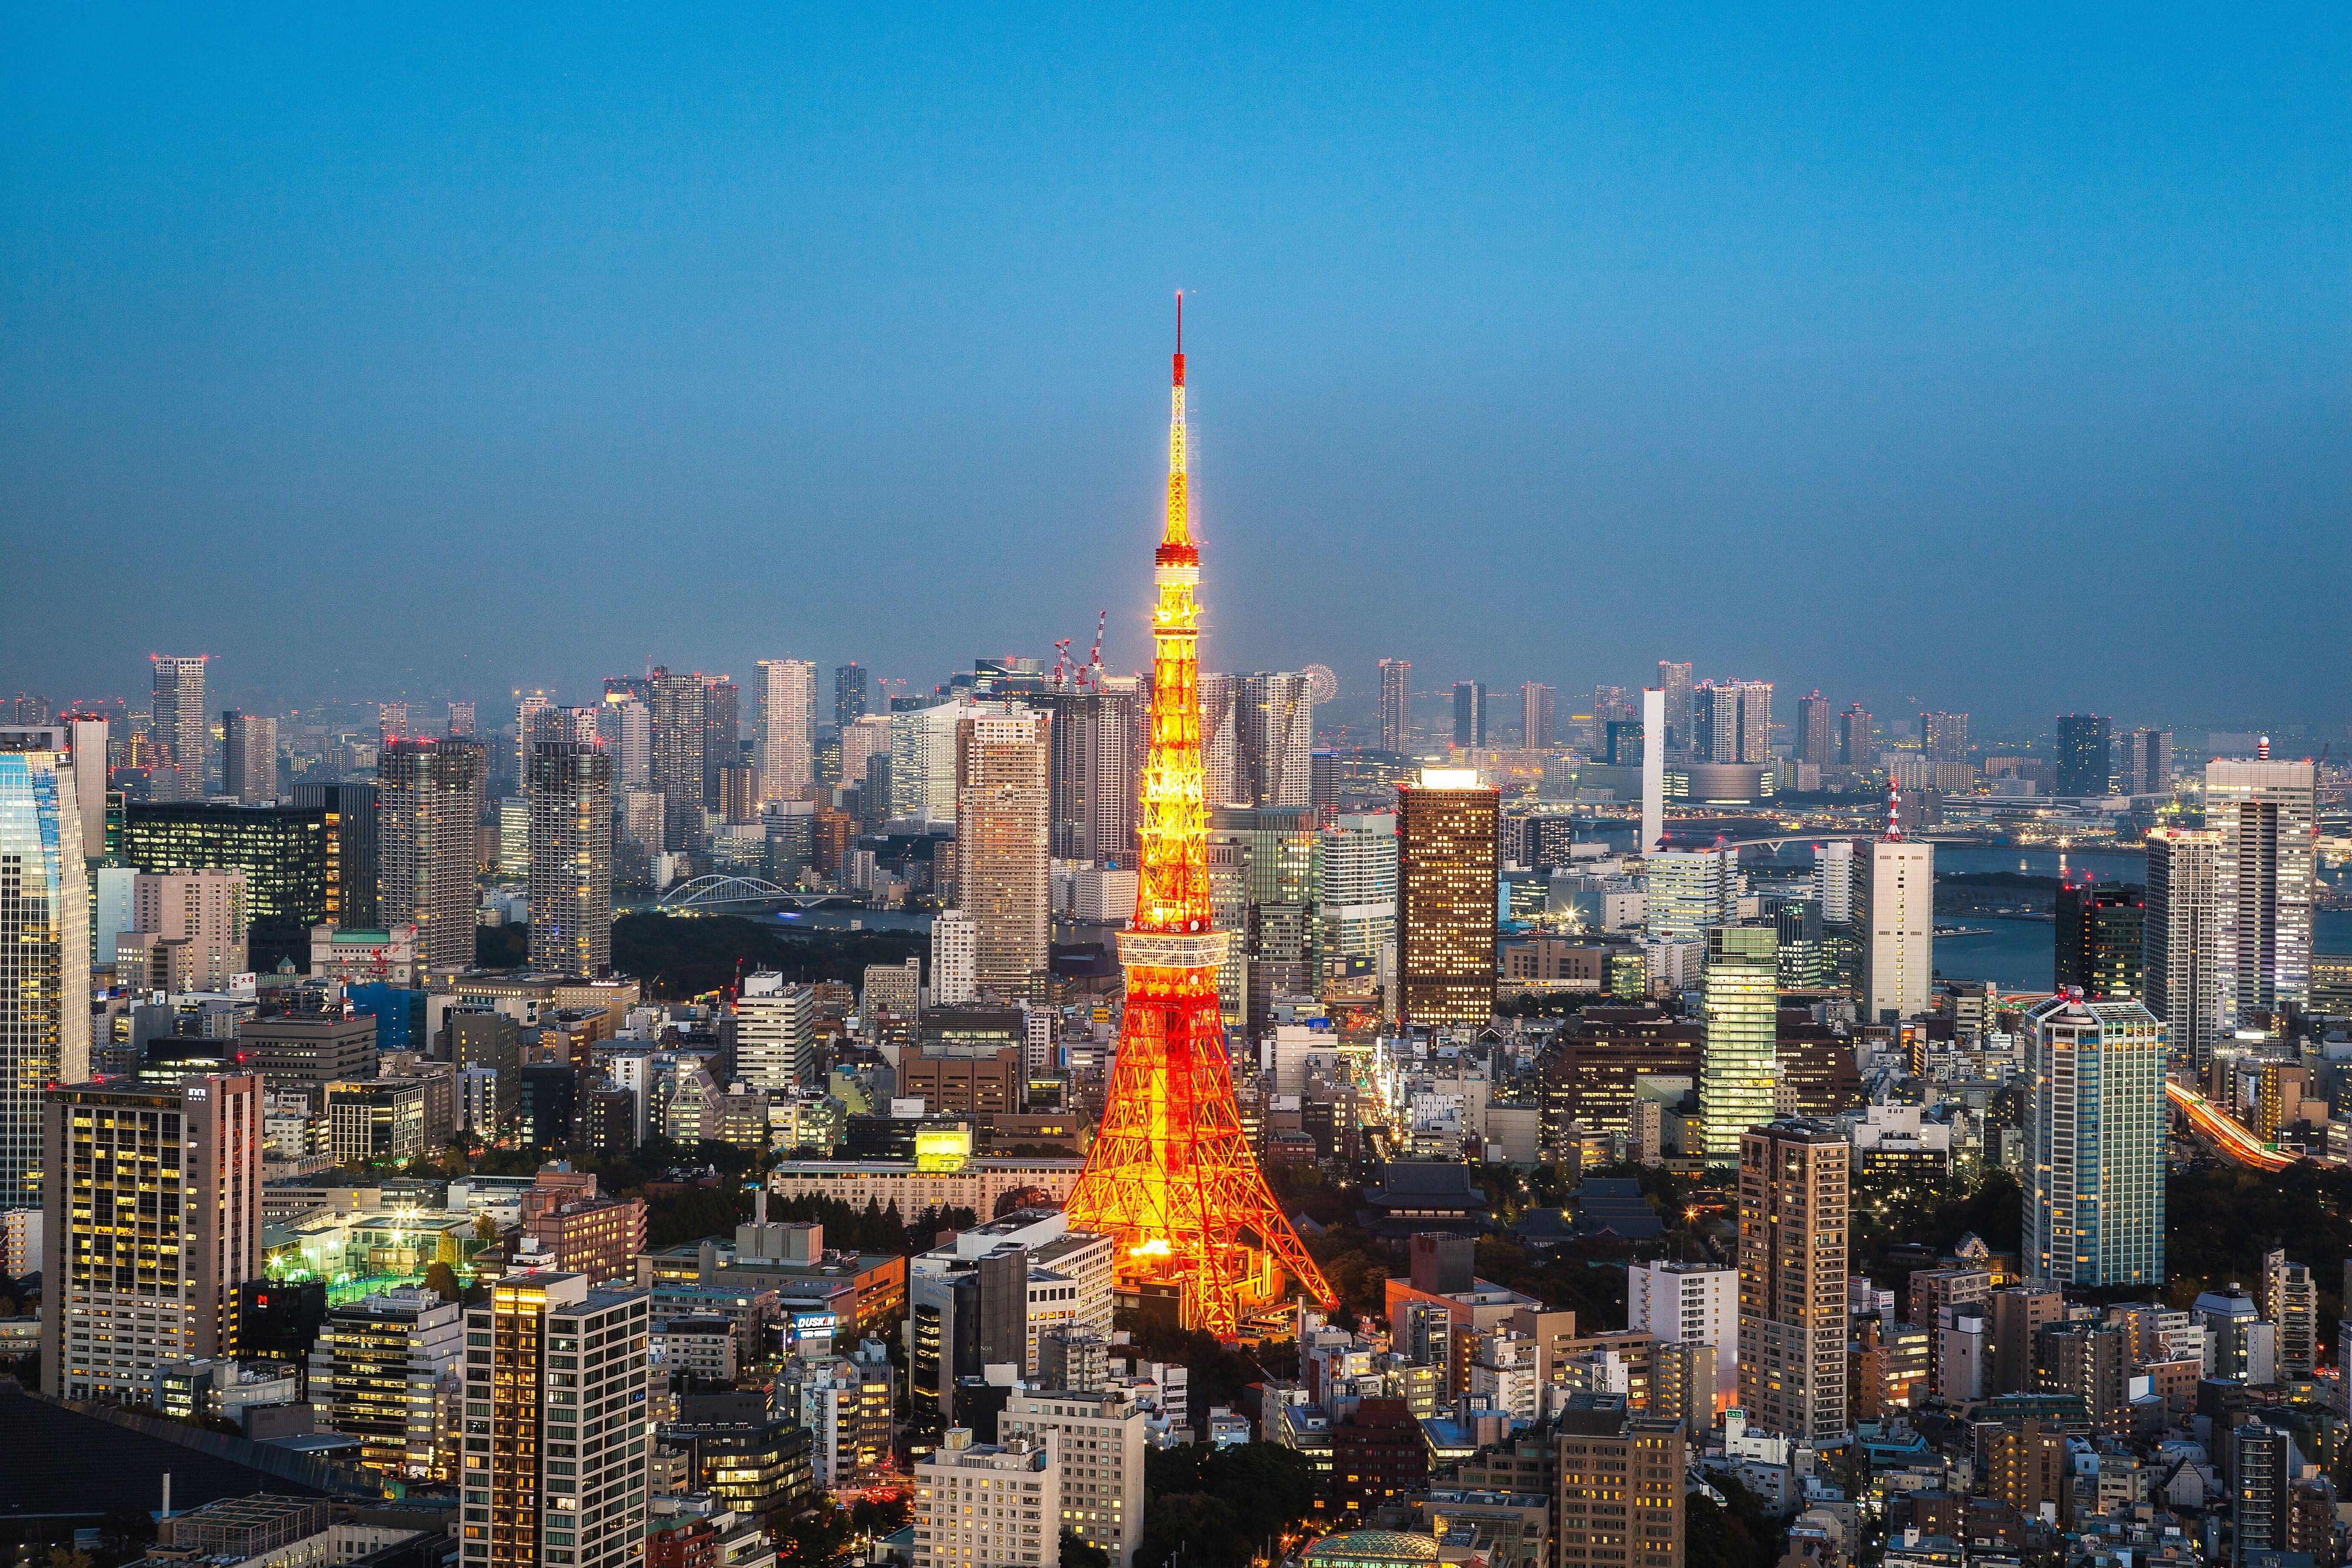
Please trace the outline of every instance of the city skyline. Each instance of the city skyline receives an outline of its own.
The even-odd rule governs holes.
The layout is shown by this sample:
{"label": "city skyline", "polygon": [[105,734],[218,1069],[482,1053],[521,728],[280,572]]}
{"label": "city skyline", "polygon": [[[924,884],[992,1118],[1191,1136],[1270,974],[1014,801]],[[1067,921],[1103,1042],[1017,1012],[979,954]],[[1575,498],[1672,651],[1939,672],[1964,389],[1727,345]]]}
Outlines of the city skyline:
{"label": "city skyline", "polygon": [[[610,17],[562,39],[468,33],[425,59],[337,19],[269,31],[158,22],[140,39],[44,18],[5,110],[21,172],[0,211],[13,270],[0,517],[37,578],[75,580],[83,540],[110,538],[112,591],[145,607],[135,646],[110,647],[68,593],[28,603],[5,683],[60,697],[127,692],[142,651],[197,646],[220,654],[215,697],[260,706],[555,688],[657,662],[745,675],[758,658],[858,659],[917,680],[1006,648],[1040,655],[1108,609],[1110,668],[1140,667],[1149,601],[1124,567],[1155,522],[1147,382],[1173,288],[1195,289],[1202,531],[1234,566],[1205,628],[1209,669],[1335,668],[1356,697],[1381,656],[1409,657],[1428,684],[1631,684],[1661,657],[1864,701],[2023,716],[2081,709],[2189,724],[2341,720],[2324,667],[2297,651],[2347,629],[2325,565],[2342,557],[2346,236],[2324,39],[2344,18],[2105,29],[2061,19],[1885,20],[1802,39],[1727,17],[1629,30],[1590,20],[1329,27],[1309,15],[1260,41],[1216,20],[1164,46],[1082,29],[1059,71],[1032,37],[711,22],[659,41]],[[1495,589],[1551,549],[1562,596],[1597,580],[1675,586],[1562,617],[1486,614]],[[1904,635],[1863,638],[1801,596],[1860,574]],[[882,597],[839,592],[841,540],[857,559],[919,563]],[[335,599],[335,651],[308,659],[285,604]],[[2012,613],[2053,581],[2067,585],[2067,616]],[[562,614],[622,583],[619,615]],[[2197,627],[2186,660],[2146,624]],[[1133,112],[1139,80],[1186,81]]]}

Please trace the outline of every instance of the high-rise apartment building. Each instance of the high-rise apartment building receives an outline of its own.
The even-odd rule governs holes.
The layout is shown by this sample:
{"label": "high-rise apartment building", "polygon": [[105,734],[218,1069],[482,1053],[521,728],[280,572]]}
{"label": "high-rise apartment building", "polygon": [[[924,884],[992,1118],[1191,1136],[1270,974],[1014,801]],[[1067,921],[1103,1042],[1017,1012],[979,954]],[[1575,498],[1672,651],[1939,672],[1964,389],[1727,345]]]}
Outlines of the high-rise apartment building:
{"label": "high-rise apartment building", "polygon": [[1242,676],[1236,696],[1241,743],[1237,797],[1258,808],[1305,807],[1310,803],[1310,760],[1314,733],[1312,681],[1305,673],[1258,673]]}
{"label": "high-rise apartment building", "polygon": [[766,971],[745,975],[736,1004],[735,1060],[737,1072],[751,1084],[774,1096],[811,1084],[817,1078],[816,998],[812,986],[787,983],[780,973]]}
{"label": "high-rise apartment building", "polygon": [[2308,1266],[2289,1261],[2284,1249],[2273,1249],[2263,1256],[2260,1306],[2264,1320],[2275,1325],[2277,1332],[2277,1370],[2283,1377],[2310,1377],[2315,1368],[2318,1345],[2317,1334],[2318,1311],[2315,1283]]}
{"label": "high-rise apartment building", "polygon": [[1822,766],[1832,766],[1837,759],[1835,725],[1830,702],[1816,689],[1801,700],[1796,753],[1797,760]]}
{"label": "high-rise apartment building", "polygon": [[2113,767],[2110,721],[2105,716],[2078,715],[2060,716],[2056,721],[2057,738],[2053,789],[2054,796],[2081,798],[2107,795],[2113,786]]}
{"label": "high-rise apartment building", "polygon": [[1274,996],[1311,993],[1314,984],[1316,918],[1315,876],[1318,839],[1312,811],[1306,807],[1255,808],[1230,806],[1211,810],[1207,847],[1209,891],[1214,929],[1233,934],[1219,978],[1226,1022],[1247,1022],[1255,1034],[1269,1018]]}
{"label": "high-rise apartment building", "polygon": [[1771,683],[1748,681],[1702,683],[1693,693],[1694,754],[1701,761],[1760,764],[1771,761]]}
{"label": "high-rise apartment building", "polygon": [[2158,1284],[2164,1278],[2164,1207],[2168,1130],[2165,1027],[2137,1000],[2084,1001],[2070,993],[2047,999],[2028,1011],[2025,1030],[2025,1129],[2022,1269],[2030,1278],[2089,1286]]}
{"label": "high-rise apartment building", "polygon": [[1880,838],[1867,844],[1857,891],[1862,963],[1861,986],[1864,1019],[1871,1023],[1923,1016],[1928,1009],[1931,992],[1934,875],[1932,843]]}
{"label": "high-rise apartment building", "polygon": [[[0,986],[0,1210],[31,1207],[42,1201],[42,1158],[43,1092],[53,1082],[83,1081],[90,1075],[89,897],[75,777],[63,730],[52,729],[22,736],[41,748],[0,752],[0,951],[7,954],[6,983]],[[61,1300],[53,1267],[44,1321],[55,1322]],[[65,1258],[52,1239],[50,1258]]]}
{"label": "high-rise apartment building", "polygon": [[975,981],[982,993],[1008,998],[1039,994],[1046,975],[1050,918],[1049,850],[1049,722],[1044,715],[1027,711],[1004,713],[972,712],[957,726],[957,841],[958,904],[974,919],[977,936]]}
{"label": "high-rise apartment building", "polygon": [[483,810],[486,758],[482,747],[466,739],[404,739],[383,748],[378,768],[378,804],[382,878],[381,911],[388,922],[416,925],[418,962],[434,968],[464,969],[474,963],[479,854],[478,829]]}
{"label": "high-rise apartment building", "polygon": [[1482,1026],[1493,1017],[1496,971],[1499,790],[1480,785],[1474,770],[1423,768],[1416,781],[1397,788],[1399,1016],[1409,1024]]}
{"label": "high-rise apartment building", "polygon": [[2080,988],[2089,999],[2127,999],[2142,996],[2145,904],[2144,888],[2135,883],[2063,883],[2057,894],[2054,948],[2054,982],[2056,989]]}
{"label": "high-rise apartment building", "polygon": [[933,1006],[948,1006],[971,1002],[978,995],[977,971],[979,938],[977,925],[969,913],[961,909],[942,910],[934,919],[931,931],[930,998]]}
{"label": "high-rise apartment building", "polygon": [[1059,1563],[1059,1536],[1067,1510],[1063,1490],[1066,1456],[1052,1452],[1052,1437],[1014,1439],[1006,1444],[979,1444],[970,1428],[949,1429],[936,1452],[914,1463],[914,1568],[977,1568],[981,1563],[1013,1568],[1053,1568]]}
{"label": "high-rise apartment building", "polygon": [[331,1308],[309,1354],[309,1395],[319,1430],[356,1437],[361,1443],[360,1463],[394,1479],[449,1480],[457,1465],[465,1333],[464,1305],[423,1288],[398,1288]]}
{"label": "high-rise apartment building", "polygon": [[152,741],[155,750],[150,793],[157,800],[198,800],[206,795],[208,719],[205,705],[205,667],[209,655],[153,656]]}
{"label": "high-rise apartment building", "polygon": [[1667,745],[1674,749],[1686,749],[1691,746],[1693,695],[1692,663],[1659,661],[1657,686],[1664,693],[1664,720],[1667,729]]}
{"label": "high-rise apartment building", "polygon": [[1131,868],[1135,865],[1139,786],[1139,714],[1149,709],[1137,677],[1107,677],[1086,685],[1048,693],[1037,702],[1051,714],[1052,853],[1055,859]]}
{"label": "high-rise apartment building", "polygon": [[[814,739],[810,721],[815,705],[816,666],[810,660],[760,660],[759,774],[762,800],[797,800],[812,798],[814,785]],[[854,694],[859,711],[840,723],[844,731],[864,713],[864,671],[854,665],[843,667],[859,677]],[[835,713],[842,709],[841,671],[835,671]]]}
{"label": "high-rise apartment building", "polygon": [[1812,894],[1822,907],[1822,917],[1826,925],[1847,926],[1852,924],[1854,913],[1855,859],[1853,840],[1833,839],[1813,846],[1814,866]]}
{"label": "high-rise apartment building", "polygon": [[608,695],[597,712],[597,737],[614,759],[616,789],[624,790],[651,790],[652,726],[650,707],[634,695],[625,692]]}
{"label": "high-rise apartment building", "polygon": [[2255,1014],[2301,1006],[2308,998],[2312,946],[2312,905],[2315,876],[2315,767],[2311,761],[2215,759],[2206,766],[2204,830],[2221,834],[2215,892],[2220,917],[2215,956],[2226,1025],[2236,1025]]}
{"label": "high-rise apartment building", "polygon": [[641,1558],[646,1526],[649,1298],[644,1291],[594,1291],[582,1274],[518,1275],[494,1282],[488,1301],[467,1312],[461,1548],[465,1568],[620,1568]]}
{"label": "high-rise apartment building", "polygon": [[1848,1396],[1846,1291],[1850,1213],[1849,1145],[1843,1132],[1830,1123],[1785,1118],[1749,1129],[1741,1136],[1738,1210],[1740,1312],[1739,1397],[1750,1426],[1769,1433],[1819,1443],[1835,1443],[1846,1434]]}
{"label": "high-rise apartment building", "polygon": [[1728,1392],[1737,1387],[1738,1358],[1739,1277],[1737,1269],[1705,1263],[1656,1261],[1633,1264],[1628,1270],[1628,1328],[1648,1333],[1660,1343],[1696,1343],[1708,1347],[1714,1361],[1714,1376],[1709,1385]]}
{"label": "high-rise apartment building", "polygon": [[249,1075],[189,1078],[167,1088],[106,1083],[70,1083],[49,1092],[36,1124],[42,1128],[44,1235],[47,1256],[42,1329],[43,1388],[66,1398],[123,1399],[143,1393],[156,1369],[172,1362],[234,1354],[240,1285],[262,1275],[260,1192],[264,1143],[260,1077]]}
{"label": "high-rise apartment building", "polygon": [[1853,703],[1839,717],[1838,763],[1843,766],[1858,768],[1868,768],[1875,766],[1876,756],[1873,716],[1858,703]]}
{"label": "high-rise apartment building", "polygon": [[1484,683],[1473,681],[1455,682],[1453,688],[1454,708],[1454,746],[1460,748],[1482,747],[1487,746],[1486,706],[1486,689]]}
{"label": "high-rise apartment building", "polygon": [[451,736],[472,736],[478,732],[478,704],[471,702],[452,700],[448,706],[446,733]]}
{"label": "high-rise apartment building", "polygon": [[541,717],[552,705],[552,700],[543,689],[527,693],[516,691],[517,709],[515,738],[514,778],[519,780],[527,775],[529,748],[535,739],[557,737],[545,729]]}
{"label": "high-rise apartment building", "polygon": [[599,746],[563,741],[537,743],[530,755],[528,849],[530,965],[536,969],[592,977],[606,974],[612,964],[613,810],[611,757]]}
{"label": "high-rise apartment building", "polygon": [[1399,659],[1380,660],[1380,748],[1397,755],[1404,755],[1410,747],[1411,720],[1410,662]]}
{"label": "high-rise apartment building", "polygon": [[663,850],[677,852],[702,849],[706,844],[702,784],[708,688],[699,675],[676,674],[657,666],[650,679],[651,786],[664,800],[665,826]]}
{"label": "high-rise apartment building", "polygon": [[[704,714],[702,804],[706,810],[717,810],[720,803],[722,769],[740,765],[740,691],[738,685],[723,674],[715,676],[698,676],[705,687]],[[813,672],[809,686],[814,690]]]}
{"label": "high-rise apartment building", "polygon": [[1685,1556],[1687,1438],[1679,1420],[1631,1413],[1624,1394],[1585,1392],[1572,1395],[1558,1423],[1552,1447],[1558,1477],[1552,1523],[1559,1568],[1681,1568]]}
{"label": "high-rise apartment building", "polygon": [[1049,1380],[1028,1391],[1014,1391],[997,1421],[1001,1439],[1034,1438],[1048,1444],[1060,1461],[1063,1508],[1066,1526],[1081,1539],[1108,1553],[1113,1568],[1132,1568],[1145,1518],[1144,1474],[1150,1414],[1129,1391],[1058,1389]]}
{"label": "high-rise apartment building", "polygon": [[1521,726],[1522,746],[1547,749],[1555,744],[1555,688],[1548,684],[1527,682],[1521,687]]}
{"label": "high-rise apartment building", "polygon": [[224,790],[248,805],[258,805],[278,799],[279,775],[276,718],[229,708],[222,714],[224,735]]}
{"label": "high-rise apartment building", "polygon": [[1742,1137],[1749,1128],[1773,1120],[1779,1071],[1777,1051],[1777,936],[1774,925],[1713,925],[1706,932],[1707,952],[1703,991],[1704,1050],[1700,1065],[1698,1092],[1704,1157],[1712,1165],[1728,1167],[1738,1162]]}
{"label": "high-rise apartment building", "polygon": [[2125,794],[2167,796],[2172,792],[2173,738],[2170,731],[2142,727],[2116,736],[2117,789]]}
{"label": "high-rise apartment building", "polygon": [[834,716],[836,729],[844,731],[870,712],[868,670],[858,664],[852,663],[835,666],[834,673]]}
{"label": "high-rise apartment building", "polygon": [[236,976],[247,971],[249,914],[246,874],[237,868],[160,873],[134,873],[131,881],[131,925],[123,932],[100,933],[96,949],[111,956],[118,984],[172,991],[227,991]]}
{"label": "high-rise apartment building", "polygon": [[1969,735],[1969,714],[1931,712],[1920,714],[1921,750],[1927,760],[1938,763],[1966,763],[1971,758]]}
{"label": "high-rise apartment building", "polygon": [[1321,831],[1319,872],[1316,879],[1318,904],[1317,950],[1326,962],[1334,958],[1377,959],[1395,941],[1397,925],[1398,843],[1394,813],[1344,813],[1332,818]]}
{"label": "high-rise apartment building", "polygon": [[2223,835],[2218,831],[2161,828],[2147,835],[2147,883],[2142,919],[2143,936],[2140,995],[2154,1016],[2166,1022],[2169,1054],[2203,1072],[2224,1032],[2226,1017],[2231,1016],[2223,996],[2225,968],[2220,953],[2224,929],[2220,902]]}

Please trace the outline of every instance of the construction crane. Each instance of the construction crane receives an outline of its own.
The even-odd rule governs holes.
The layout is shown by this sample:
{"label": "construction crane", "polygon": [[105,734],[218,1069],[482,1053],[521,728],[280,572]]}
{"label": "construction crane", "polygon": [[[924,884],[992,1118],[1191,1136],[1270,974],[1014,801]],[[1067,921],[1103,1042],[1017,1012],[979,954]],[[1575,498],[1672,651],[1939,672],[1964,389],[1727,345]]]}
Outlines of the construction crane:
{"label": "construction crane", "polygon": [[1074,638],[1056,639],[1054,643],[1057,655],[1053,674],[1053,685],[1058,688],[1063,684],[1066,669],[1068,664]]}
{"label": "construction crane", "polygon": [[1099,685],[1101,675],[1101,662],[1100,653],[1104,632],[1107,623],[1108,612],[1106,608],[1098,612],[1097,630],[1090,652],[1087,668],[1090,675],[1082,671],[1082,676],[1091,685]]}

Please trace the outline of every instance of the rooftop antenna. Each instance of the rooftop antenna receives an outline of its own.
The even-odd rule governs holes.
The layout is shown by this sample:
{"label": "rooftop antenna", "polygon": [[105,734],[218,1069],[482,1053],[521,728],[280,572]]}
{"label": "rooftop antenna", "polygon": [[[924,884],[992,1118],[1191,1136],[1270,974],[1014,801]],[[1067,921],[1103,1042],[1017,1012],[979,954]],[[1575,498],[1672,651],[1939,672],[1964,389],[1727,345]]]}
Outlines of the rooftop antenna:
{"label": "rooftop antenna", "polygon": [[1883,841],[1888,842],[1902,842],[1904,837],[1899,820],[1899,789],[1896,780],[1890,775],[1887,802],[1887,826]]}

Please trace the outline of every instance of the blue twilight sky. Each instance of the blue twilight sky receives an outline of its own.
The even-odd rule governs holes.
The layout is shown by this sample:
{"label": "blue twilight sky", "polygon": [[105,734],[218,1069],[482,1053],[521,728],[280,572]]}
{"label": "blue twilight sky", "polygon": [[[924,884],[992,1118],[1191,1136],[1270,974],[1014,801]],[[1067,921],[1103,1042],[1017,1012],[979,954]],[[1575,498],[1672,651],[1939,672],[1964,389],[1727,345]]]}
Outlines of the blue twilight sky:
{"label": "blue twilight sky", "polygon": [[748,677],[758,656],[855,660],[926,685],[977,653],[1044,653],[1111,611],[1108,663],[1135,668],[1160,492],[1171,290],[1193,290],[1187,313],[1213,668],[1332,666],[1357,696],[1384,653],[1412,658],[1417,683],[1638,683],[1664,655],[1896,712],[1911,700],[2021,717],[2083,707],[2172,722],[2342,717],[2352,494],[2347,462],[2352,10],[2344,6],[1284,8],[559,7],[16,8],[0,58],[0,545],[13,578],[0,685],[61,698],[142,689],[147,653],[211,651],[223,700],[478,696],[543,685],[570,699],[650,659]]}

